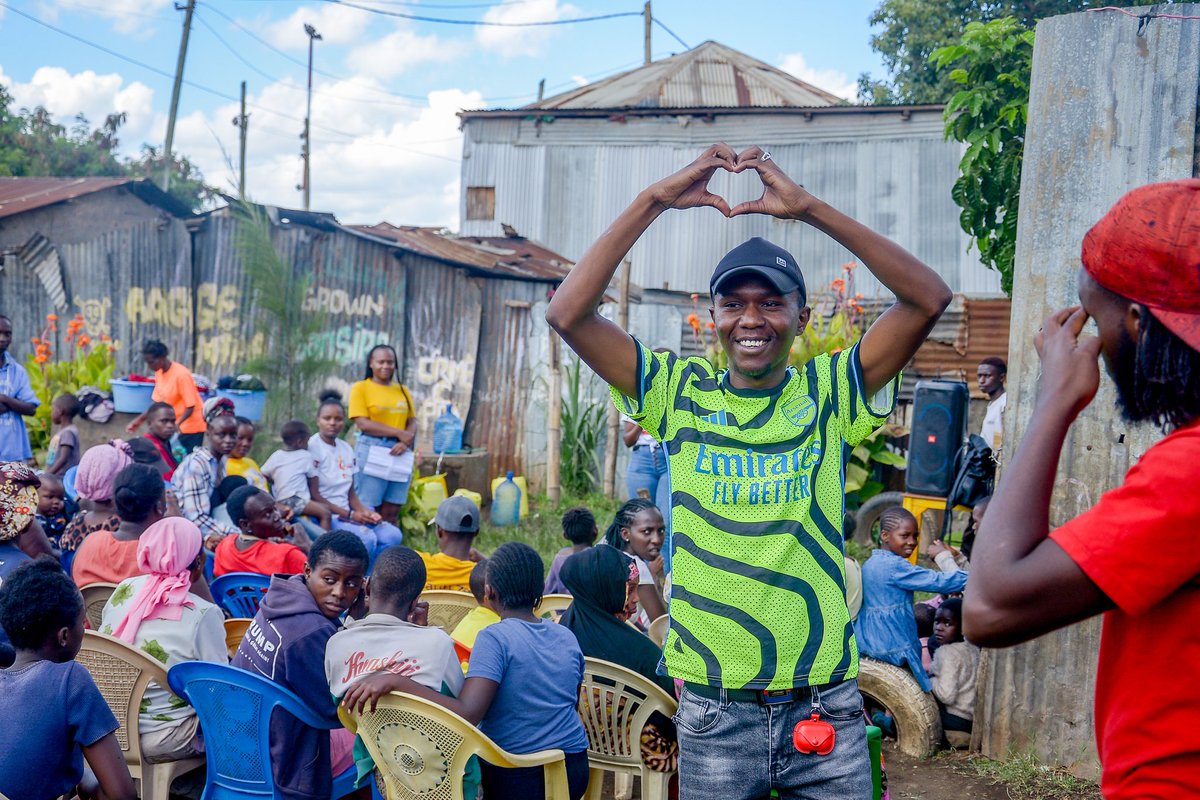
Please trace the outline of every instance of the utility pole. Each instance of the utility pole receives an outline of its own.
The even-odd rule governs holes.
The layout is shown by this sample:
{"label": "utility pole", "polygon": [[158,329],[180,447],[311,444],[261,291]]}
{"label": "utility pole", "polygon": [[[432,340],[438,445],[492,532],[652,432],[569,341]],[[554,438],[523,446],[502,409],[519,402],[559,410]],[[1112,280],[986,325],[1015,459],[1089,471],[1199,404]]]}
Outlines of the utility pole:
{"label": "utility pole", "polygon": [[311,143],[310,129],[312,84],[313,45],[316,40],[322,40],[321,36],[312,25],[305,23],[304,28],[309,38],[307,92],[307,102],[303,138],[303,181],[302,185],[304,210],[310,210],[310,196],[311,192],[310,171]]}
{"label": "utility pole", "polygon": [[644,5],[643,13],[644,19],[644,64],[648,65],[652,62],[651,43],[652,21],[651,1],[647,0]]}
{"label": "utility pole", "polygon": [[246,191],[246,150],[248,130],[248,116],[246,112],[246,81],[241,81],[241,108],[239,116],[234,118],[233,125],[239,128],[239,179],[238,183],[239,199],[245,201]]}
{"label": "utility pole", "polygon": [[543,100],[544,96],[545,82],[545,77],[539,80],[537,95],[537,102],[539,103]]}
{"label": "utility pole", "polygon": [[169,190],[172,159],[172,151],[175,125],[192,18],[195,7],[195,0],[187,0],[186,6],[182,7],[176,5],[176,10],[184,10],[185,14],[169,112],[169,116],[163,155],[163,169],[160,186],[164,192]]}

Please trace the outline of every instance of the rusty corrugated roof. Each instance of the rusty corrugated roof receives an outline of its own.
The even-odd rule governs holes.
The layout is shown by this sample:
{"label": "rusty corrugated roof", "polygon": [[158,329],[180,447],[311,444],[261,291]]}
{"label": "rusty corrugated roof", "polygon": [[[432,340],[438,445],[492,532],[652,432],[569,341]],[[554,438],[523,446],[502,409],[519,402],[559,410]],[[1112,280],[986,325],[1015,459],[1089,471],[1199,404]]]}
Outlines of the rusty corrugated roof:
{"label": "rusty corrugated roof", "polygon": [[826,107],[845,103],[844,99],[739,51],[713,41],[707,41],[688,51],[545,99],[524,107],[529,110],[651,108],[659,109],[730,108]]}
{"label": "rusty corrugated roof", "polygon": [[397,226],[385,222],[372,226],[352,226],[355,230],[391,240],[408,249],[489,273],[557,283],[565,277],[573,262],[535,242],[518,235],[498,237],[460,237],[442,228],[407,226]]}
{"label": "rusty corrugated roof", "polygon": [[975,380],[976,369],[984,357],[997,356],[1007,360],[1009,351],[1009,334],[1011,310],[1011,299],[981,299],[963,298],[961,306],[956,301],[942,318],[928,340],[918,350],[906,375],[906,383],[910,376],[914,379],[930,377],[952,378],[966,381],[974,397],[983,397]]}
{"label": "rusty corrugated roof", "polygon": [[158,189],[149,179],[128,177],[0,177],[0,218],[8,217],[67,201],[98,192],[119,187],[126,187],[146,202],[160,207],[178,216],[190,216],[191,212],[170,196]]}

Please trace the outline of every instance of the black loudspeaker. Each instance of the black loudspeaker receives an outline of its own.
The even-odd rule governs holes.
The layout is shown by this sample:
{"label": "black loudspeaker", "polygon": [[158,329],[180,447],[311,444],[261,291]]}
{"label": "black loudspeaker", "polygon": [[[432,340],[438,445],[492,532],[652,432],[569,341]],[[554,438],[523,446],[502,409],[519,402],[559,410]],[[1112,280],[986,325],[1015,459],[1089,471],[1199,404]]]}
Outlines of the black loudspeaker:
{"label": "black loudspeaker", "polygon": [[906,491],[915,494],[942,497],[948,496],[955,479],[955,457],[965,440],[969,396],[967,384],[963,382],[935,380],[924,380],[917,383],[912,412],[912,424],[906,480]]}

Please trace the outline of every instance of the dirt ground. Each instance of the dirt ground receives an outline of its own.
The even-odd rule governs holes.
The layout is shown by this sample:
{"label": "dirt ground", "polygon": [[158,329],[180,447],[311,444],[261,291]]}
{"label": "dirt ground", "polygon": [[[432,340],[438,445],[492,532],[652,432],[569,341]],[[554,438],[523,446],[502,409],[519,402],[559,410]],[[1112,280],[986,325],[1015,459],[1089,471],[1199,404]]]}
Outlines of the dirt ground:
{"label": "dirt ground", "polygon": [[[1093,787],[1071,790],[1038,781],[1020,781],[1021,785],[1011,784],[983,774],[971,762],[971,756],[964,752],[943,753],[932,759],[918,760],[904,755],[895,749],[895,742],[885,740],[883,749],[888,778],[889,800],[1100,800],[1100,795]],[[613,800],[613,783],[611,774],[606,776],[602,800]],[[639,782],[635,782],[633,798],[640,798]]]}

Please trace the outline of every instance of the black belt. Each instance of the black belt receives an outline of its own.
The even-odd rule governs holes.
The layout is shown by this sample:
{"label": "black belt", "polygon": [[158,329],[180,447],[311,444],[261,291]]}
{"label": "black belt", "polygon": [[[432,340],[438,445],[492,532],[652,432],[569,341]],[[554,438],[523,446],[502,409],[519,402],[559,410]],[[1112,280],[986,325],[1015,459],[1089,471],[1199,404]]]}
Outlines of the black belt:
{"label": "black belt", "polygon": [[[733,702],[752,702],[762,705],[787,704],[798,700],[811,698],[811,687],[795,687],[788,689],[773,690],[727,689],[711,685],[686,682],[685,686],[690,692],[700,697],[716,700],[720,700],[723,691],[726,699]],[[821,691],[836,684],[832,683],[816,687]]]}

